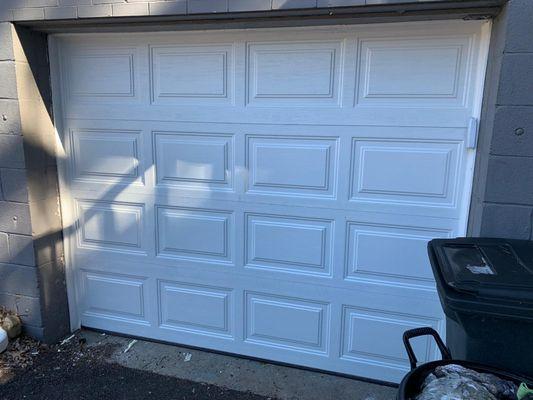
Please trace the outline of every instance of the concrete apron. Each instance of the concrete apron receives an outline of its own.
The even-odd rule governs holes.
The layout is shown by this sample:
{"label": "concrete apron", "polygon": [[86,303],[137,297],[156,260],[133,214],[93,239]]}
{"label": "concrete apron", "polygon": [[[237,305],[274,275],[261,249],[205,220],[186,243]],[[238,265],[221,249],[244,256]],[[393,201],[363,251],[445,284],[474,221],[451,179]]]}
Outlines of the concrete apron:
{"label": "concrete apron", "polygon": [[252,360],[171,345],[127,338],[91,331],[83,330],[80,335],[86,338],[89,347],[110,344],[118,345],[108,362],[114,362],[126,367],[197,382],[215,385],[239,391],[249,391],[255,394],[285,400],[355,400],[394,400],[396,395],[395,388],[338,376],[283,366]]}

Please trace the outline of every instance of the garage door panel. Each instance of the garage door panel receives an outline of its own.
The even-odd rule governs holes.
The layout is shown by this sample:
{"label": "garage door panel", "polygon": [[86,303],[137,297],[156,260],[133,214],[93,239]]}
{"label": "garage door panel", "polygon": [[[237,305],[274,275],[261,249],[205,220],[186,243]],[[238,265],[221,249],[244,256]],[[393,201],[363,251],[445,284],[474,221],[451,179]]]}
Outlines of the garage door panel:
{"label": "garage door panel", "polygon": [[[343,311],[342,354],[340,358],[356,363],[379,363],[407,371],[410,369],[409,360],[403,347],[402,336],[405,330],[429,326],[435,329],[440,329],[441,320],[414,315],[389,313],[381,310],[366,309],[345,305]],[[430,339],[424,338],[413,343],[414,349],[420,362],[427,362],[434,357],[435,349]]]}
{"label": "garage door panel", "polygon": [[235,225],[233,212],[207,209],[170,207],[156,205],[157,253],[158,257],[187,259],[200,261],[205,260],[212,263],[233,264],[233,244],[235,240]]}
{"label": "garage door panel", "polygon": [[283,348],[291,351],[328,353],[328,345],[330,324],[329,317],[329,304],[310,300],[285,296],[275,296],[270,294],[245,291],[245,316],[246,320],[245,337],[245,342],[251,342],[274,348]]}
{"label": "garage door panel", "polygon": [[332,137],[305,137],[260,136],[246,135],[246,167],[249,177],[249,185],[247,190],[253,193],[258,193],[276,195],[322,197],[336,197],[337,154],[338,138]]}
{"label": "garage door panel", "polygon": [[106,272],[101,271],[81,270],[80,276],[81,280],[80,284],[84,302],[83,307],[83,315],[98,318],[120,320],[137,325],[148,325],[146,310],[146,293],[148,283],[146,277]]}
{"label": "garage door panel", "polygon": [[329,220],[279,215],[246,213],[245,218],[246,224],[244,234],[245,252],[245,267],[277,271],[278,270],[298,274],[310,274],[332,276],[332,263],[334,251],[334,220]]}
{"label": "garage door panel", "polygon": [[85,200],[77,200],[77,239],[78,247],[82,248],[108,250],[127,253],[146,253],[146,247],[143,239],[144,235],[144,205],[139,203],[114,202]]}
{"label": "garage door panel", "polygon": [[456,207],[456,199],[457,188],[460,183],[459,169],[460,165],[458,154],[461,149],[461,144],[457,142],[414,140],[368,139],[353,138],[352,147],[351,201],[364,201],[394,203],[408,203],[421,206],[433,206]]}
{"label": "garage door panel", "polygon": [[450,237],[452,233],[450,230],[443,230],[417,227],[386,225],[377,225],[361,224],[353,221],[347,223],[346,264],[345,277],[349,280],[368,280],[400,285],[418,285],[430,287],[435,287],[433,275],[427,257],[427,243],[432,239],[438,237]]}
{"label": "garage door panel", "polygon": [[[474,94],[482,81],[479,50],[481,22],[442,22],[287,29],[209,31],[65,36],[60,38],[63,131],[61,137],[66,157],[62,193],[68,193],[64,213],[70,252],[69,263],[76,278],[77,297],[73,304],[85,326],[396,382],[410,369],[400,339],[404,330],[429,325],[443,332],[444,318],[426,254],[427,243],[431,238],[463,235],[474,152],[464,148],[468,123],[475,109]],[[423,339],[415,344],[424,361],[433,358],[437,349]]]}
{"label": "garage door panel", "polygon": [[135,103],[141,101],[140,82],[140,75],[141,57],[139,47],[119,46],[92,47],[84,46],[66,48],[69,55],[68,61],[63,64],[63,72],[68,81],[66,99],[73,102],[84,103],[104,102],[109,103]]}
{"label": "garage door panel", "polygon": [[107,184],[136,185],[144,185],[144,176],[142,154],[143,145],[142,132],[137,130],[97,129],[72,129],[70,132],[71,154],[73,177],[76,181],[81,181],[84,185],[87,181]]}
{"label": "garage door panel", "polygon": [[[247,44],[248,58],[247,104],[252,105],[268,106],[272,107],[287,106],[295,107],[308,105],[315,106],[339,106],[340,100],[341,69],[344,43],[340,42],[308,42],[257,43],[251,42]],[[306,69],[299,68],[300,65],[308,65]]]}
{"label": "garage door panel", "polygon": [[151,93],[153,104],[221,104],[231,105],[234,101],[234,44],[205,45],[197,46],[151,46],[150,51]]}
{"label": "garage door panel", "polygon": [[233,185],[235,165],[234,156],[234,135],[176,132],[153,131],[153,154],[157,185],[177,186],[185,189],[189,188],[199,190],[222,190],[233,191]]}
{"label": "garage door panel", "polygon": [[187,331],[192,333],[233,338],[234,323],[233,319],[234,311],[234,299],[233,289],[179,282],[158,281],[159,320],[161,328],[165,329]]}
{"label": "garage door panel", "polygon": [[465,107],[467,92],[464,83],[469,74],[468,65],[472,53],[471,37],[459,36],[450,38],[430,37],[396,37],[373,39],[361,37],[359,44],[359,90],[356,104],[377,106],[393,104],[405,106]]}

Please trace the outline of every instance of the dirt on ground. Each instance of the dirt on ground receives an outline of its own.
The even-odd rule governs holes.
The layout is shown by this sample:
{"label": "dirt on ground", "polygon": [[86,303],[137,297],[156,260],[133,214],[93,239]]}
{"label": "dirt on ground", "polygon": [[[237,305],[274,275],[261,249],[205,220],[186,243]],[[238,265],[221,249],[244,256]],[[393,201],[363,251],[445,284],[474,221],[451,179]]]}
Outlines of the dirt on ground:
{"label": "dirt on ground", "polygon": [[171,400],[192,400],[209,399],[232,400],[275,400],[246,392],[240,392],[212,385],[205,384],[164,376],[149,372],[131,369],[109,362],[111,354],[117,350],[116,345],[109,344],[89,347],[81,336],[74,335],[57,345],[47,346],[26,337],[21,337],[12,341],[7,351],[0,355],[0,400],[34,399],[45,400],[78,400],[91,399],[134,400],[138,399]]}

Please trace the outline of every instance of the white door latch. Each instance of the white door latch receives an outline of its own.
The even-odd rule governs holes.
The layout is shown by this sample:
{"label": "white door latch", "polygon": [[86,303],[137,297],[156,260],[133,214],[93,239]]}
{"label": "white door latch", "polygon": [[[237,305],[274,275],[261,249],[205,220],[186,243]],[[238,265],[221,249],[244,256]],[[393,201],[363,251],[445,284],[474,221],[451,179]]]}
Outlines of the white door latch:
{"label": "white door latch", "polygon": [[478,137],[478,132],[479,128],[478,123],[478,119],[473,117],[472,117],[469,122],[468,126],[466,142],[466,148],[469,149],[476,149],[477,145]]}

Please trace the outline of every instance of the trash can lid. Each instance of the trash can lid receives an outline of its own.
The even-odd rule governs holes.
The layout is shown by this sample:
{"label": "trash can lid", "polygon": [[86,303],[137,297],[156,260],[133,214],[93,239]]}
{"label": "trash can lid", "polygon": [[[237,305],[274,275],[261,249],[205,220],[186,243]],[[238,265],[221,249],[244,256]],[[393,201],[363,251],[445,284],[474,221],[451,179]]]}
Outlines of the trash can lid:
{"label": "trash can lid", "polygon": [[435,239],[430,242],[429,247],[434,250],[435,257],[431,260],[434,270],[440,271],[439,277],[450,288],[457,291],[474,295],[479,298],[498,298],[523,302],[533,302],[533,241],[478,238],[459,238],[457,239]]}

